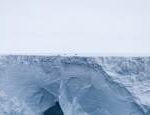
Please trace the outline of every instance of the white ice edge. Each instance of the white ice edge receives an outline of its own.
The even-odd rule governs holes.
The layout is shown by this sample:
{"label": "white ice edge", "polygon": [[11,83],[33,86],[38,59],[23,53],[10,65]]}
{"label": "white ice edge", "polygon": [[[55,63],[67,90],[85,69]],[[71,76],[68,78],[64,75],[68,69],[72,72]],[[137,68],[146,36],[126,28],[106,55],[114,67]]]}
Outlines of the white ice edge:
{"label": "white ice edge", "polygon": [[74,53],[63,52],[38,52],[34,51],[36,52],[0,52],[0,55],[27,55],[31,56],[29,55],[42,56],[59,56],[57,55],[62,56],[77,56],[81,57],[79,56],[84,57],[98,57],[103,56],[101,57],[110,56],[114,56],[121,57],[119,56],[123,57],[121,56],[126,57],[150,57],[150,53],[79,53],[73,52]]}

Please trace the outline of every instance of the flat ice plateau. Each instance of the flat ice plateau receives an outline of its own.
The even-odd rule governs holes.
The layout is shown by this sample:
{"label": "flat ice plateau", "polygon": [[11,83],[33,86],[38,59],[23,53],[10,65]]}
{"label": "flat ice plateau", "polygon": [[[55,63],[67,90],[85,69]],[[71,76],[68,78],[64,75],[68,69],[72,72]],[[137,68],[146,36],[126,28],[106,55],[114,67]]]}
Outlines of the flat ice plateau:
{"label": "flat ice plateau", "polygon": [[62,109],[64,115],[150,115],[150,57],[93,57],[71,56],[16,56],[7,56],[0,56],[0,115],[44,115],[44,113],[47,109],[53,107],[57,101]]}

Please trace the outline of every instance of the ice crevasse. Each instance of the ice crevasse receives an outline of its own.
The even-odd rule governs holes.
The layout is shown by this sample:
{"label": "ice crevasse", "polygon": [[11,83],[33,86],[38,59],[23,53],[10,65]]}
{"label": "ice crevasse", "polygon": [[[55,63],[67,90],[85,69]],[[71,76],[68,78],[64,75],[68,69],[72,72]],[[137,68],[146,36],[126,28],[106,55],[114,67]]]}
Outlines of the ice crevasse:
{"label": "ice crevasse", "polygon": [[58,56],[0,56],[0,115],[44,115],[45,111],[55,106],[56,102],[59,103],[61,109],[64,115],[150,115],[150,84],[149,76],[150,70],[150,59],[143,57],[127,57],[129,58],[121,57],[84,57],[72,56],[68,57]]}

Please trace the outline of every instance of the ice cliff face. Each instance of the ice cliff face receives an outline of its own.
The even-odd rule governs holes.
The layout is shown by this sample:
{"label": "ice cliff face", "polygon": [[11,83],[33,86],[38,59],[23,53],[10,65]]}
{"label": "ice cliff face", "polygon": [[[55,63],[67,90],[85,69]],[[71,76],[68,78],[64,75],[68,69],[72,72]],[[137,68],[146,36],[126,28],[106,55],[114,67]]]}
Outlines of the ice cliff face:
{"label": "ice cliff face", "polygon": [[150,80],[150,73],[150,59],[145,57],[146,58],[134,58],[112,57],[71,57],[51,56],[47,57],[37,56],[1,56],[0,59],[0,115],[43,115],[45,111],[49,108],[54,106],[56,102],[59,102],[61,108],[64,114],[65,115],[150,115]]}

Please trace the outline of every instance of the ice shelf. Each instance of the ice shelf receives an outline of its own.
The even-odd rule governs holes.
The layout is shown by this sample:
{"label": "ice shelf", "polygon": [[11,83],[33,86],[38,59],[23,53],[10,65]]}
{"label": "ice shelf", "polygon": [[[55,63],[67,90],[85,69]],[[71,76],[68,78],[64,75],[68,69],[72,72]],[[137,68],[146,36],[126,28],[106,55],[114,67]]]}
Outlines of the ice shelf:
{"label": "ice shelf", "polygon": [[[100,57],[64,56],[23,56],[19,55],[15,56],[11,56],[1,56],[0,59],[0,115],[47,115],[53,110],[60,111],[53,114],[62,115],[62,113],[65,115],[150,115],[150,57]],[[59,110],[53,107],[58,106]]]}

